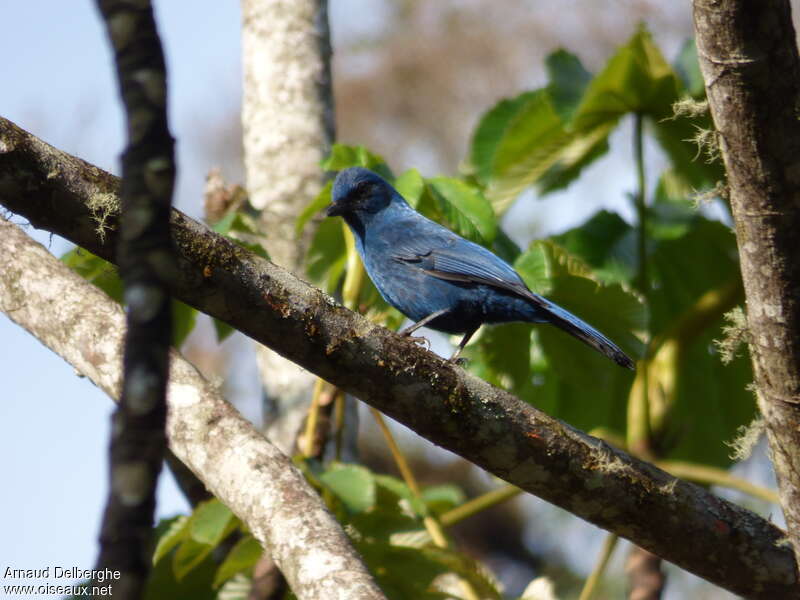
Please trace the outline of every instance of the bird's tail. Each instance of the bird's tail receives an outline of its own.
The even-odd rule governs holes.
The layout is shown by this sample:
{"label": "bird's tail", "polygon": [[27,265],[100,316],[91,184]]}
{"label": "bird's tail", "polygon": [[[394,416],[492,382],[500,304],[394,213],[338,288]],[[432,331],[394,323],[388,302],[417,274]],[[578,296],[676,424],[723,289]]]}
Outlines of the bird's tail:
{"label": "bird's tail", "polygon": [[589,346],[600,352],[621,366],[629,369],[634,370],[634,362],[618,346],[601,333],[571,313],[542,297],[537,295],[537,308],[541,310],[537,316],[569,333]]}

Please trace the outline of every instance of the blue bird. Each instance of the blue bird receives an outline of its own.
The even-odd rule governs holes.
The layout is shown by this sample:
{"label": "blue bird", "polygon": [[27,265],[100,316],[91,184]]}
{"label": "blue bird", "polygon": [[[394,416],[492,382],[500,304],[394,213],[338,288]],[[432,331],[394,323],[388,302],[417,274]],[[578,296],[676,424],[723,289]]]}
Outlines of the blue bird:
{"label": "blue bird", "polygon": [[416,212],[391,185],[374,172],[359,166],[340,171],[333,184],[332,203],[327,209],[327,216],[342,216],[354,235],[357,248],[367,272],[384,299],[415,323],[400,333],[407,336],[423,326],[451,334],[463,334],[463,338],[450,360],[454,361],[475,332],[484,323],[524,322],[549,323],[562,329],[626,368],[633,369],[633,362],[620,348],[591,326],[564,309],[531,291],[511,266],[488,250],[463,238]]}

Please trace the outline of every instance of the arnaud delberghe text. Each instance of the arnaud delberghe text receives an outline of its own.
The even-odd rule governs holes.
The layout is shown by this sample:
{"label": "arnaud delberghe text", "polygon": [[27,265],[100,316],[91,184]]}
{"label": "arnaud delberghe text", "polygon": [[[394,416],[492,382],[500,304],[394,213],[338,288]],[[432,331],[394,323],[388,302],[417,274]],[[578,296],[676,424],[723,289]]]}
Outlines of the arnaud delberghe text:
{"label": "arnaud delberghe text", "polygon": [[3,573],[3,579],[67,579],[90,580],[99,583],[109,580],[116,580],[120,579],[121,575],[120,571],[108,569],[83,569],[75,567],[66,567],[55,566],[36,569],[15,569],[7,566]]}

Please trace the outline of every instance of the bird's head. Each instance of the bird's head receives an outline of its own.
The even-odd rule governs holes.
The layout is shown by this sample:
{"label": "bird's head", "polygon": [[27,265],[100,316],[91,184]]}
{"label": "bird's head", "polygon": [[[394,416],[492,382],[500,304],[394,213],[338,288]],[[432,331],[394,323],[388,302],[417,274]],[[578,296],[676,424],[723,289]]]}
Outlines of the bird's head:
{"label": "bird's head", "polygon": [[326,216],[342,216],[346,218],[354,216],[363,218],[376,213],[390,205],[397,194],[390,184],[377,174],[365,168],[359,167],[353,167],[341,171],[335,179],[332,190],[332,204],[327,207]]}

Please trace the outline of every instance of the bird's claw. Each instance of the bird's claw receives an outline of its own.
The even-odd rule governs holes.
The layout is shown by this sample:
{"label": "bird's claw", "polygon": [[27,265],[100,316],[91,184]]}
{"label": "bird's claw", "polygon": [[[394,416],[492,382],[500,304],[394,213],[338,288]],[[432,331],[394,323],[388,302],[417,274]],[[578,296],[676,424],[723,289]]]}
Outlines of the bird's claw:
{"label": "bird's claw", "polygon": [[463,368],[464,367],[469,363],[469,359],[464,357],[454,357],[448,360],[448,362],[452,362],[451,363]]}
{"label": "bird's claw", "polygon": [[427,338],[420,336],[412,336],[408,333],[406,337],[408,337],[412,341],[417,344],[425,347],[429,351],[431,350],[431,346],[430,342]]}

